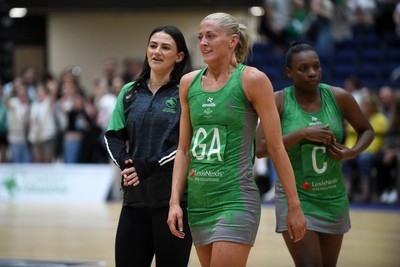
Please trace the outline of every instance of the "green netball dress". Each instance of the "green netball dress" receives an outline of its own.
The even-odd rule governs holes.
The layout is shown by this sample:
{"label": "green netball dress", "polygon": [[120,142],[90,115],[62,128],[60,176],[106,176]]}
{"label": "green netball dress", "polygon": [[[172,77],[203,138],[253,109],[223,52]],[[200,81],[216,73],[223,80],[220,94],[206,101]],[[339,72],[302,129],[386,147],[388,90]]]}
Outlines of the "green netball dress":
{"label": "green netball dress", "polygon": [[203,245],[218,241],[229,241],[253,245],[258,228],[260,217],[260,201],[258,189],[254,180],[253,174],[255,130],[258,116],[251,104],[245,96],[242,85],[242,72],[246,65],[239,64],[224,87],[215,92],[207,92],[201,88],[201,78],[206,69],[202,70],[194,79],[188,91],[188,98],[193,134],[190,150],[191,162],[187,178],[188,182],[188,214],[191,231],[195,245]]}
{"label": "green netball dress", "polygon": [[[325,145],[321,143],[314,142],[307,140],[303,140],[288,151],[289,157],[294,171],[298,193],[302,209],[307,222],[307,229],[319,232],[333,234],[342,234],[346,232],[350,229],[349,209],[349,204],[342,175],[342,165],[341,161],[335,161],[328,156]],[[285,88],[285,95],[284,108],[281,116],[282,132],[284,135],[302,128],[329,124],[329,129],[334,132],[337,142],[341,143],[343,138],[342,116],[332,92],[328,85],[324,84],[319,85],[322,102],[322,107],[318,112],[314,113],[305,112],[299,105],[294,95],[294,87]],[[287,230],[286,224],[287,204],[281,183],[277,180],[276,187],[276,209],[277,227],[275,231],[280,232]]]}

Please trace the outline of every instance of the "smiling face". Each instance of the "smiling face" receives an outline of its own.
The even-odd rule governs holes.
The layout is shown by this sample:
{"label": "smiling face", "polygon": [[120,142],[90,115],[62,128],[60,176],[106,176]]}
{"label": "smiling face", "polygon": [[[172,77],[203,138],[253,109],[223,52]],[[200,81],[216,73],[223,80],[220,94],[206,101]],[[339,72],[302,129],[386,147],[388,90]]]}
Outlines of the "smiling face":
{"label": "smiling face", "polygon": [[234,53],[235,47],[238,41],[238,35],[236,34],[229,35],[224,28],[219,25],[218,21],[214,20],[206,19],[201,22],[199,27],[198,36],[198,40],[199,50],[203,57],[204,63],[209,64],[213,62],[219,62],[224,59],[230,59]]}
{"label": "smiling face", "polygon": [[148,63],[151,69],[156,72],[169,72],[173,69],[174,65],[182,60],[183,56],[183,52],[178,53],[176,42],[174,40],[170,35],[166,33],[161,31],[153,34],[150,39],[147,48],[147,57]]}
{"label": "smiling face", "polygon": [[296,88],[299,88],[307,90],[311,90],[316,88],[320,82],[322,77],[322,71],[319,58],[315,51],[310,50],[306,50],[300,52],[293,55],[290,67],[287,67],[287,73],[288,77],[292,80]]}

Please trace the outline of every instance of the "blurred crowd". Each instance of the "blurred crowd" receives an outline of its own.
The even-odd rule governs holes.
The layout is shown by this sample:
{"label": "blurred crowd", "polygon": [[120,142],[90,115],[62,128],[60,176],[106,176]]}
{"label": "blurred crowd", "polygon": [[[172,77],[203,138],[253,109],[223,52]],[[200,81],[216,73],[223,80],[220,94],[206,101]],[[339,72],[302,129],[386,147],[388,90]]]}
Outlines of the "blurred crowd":
{"label": "blurred crowd", "polygon": [[[369,120],[375,131],[375,137],[373,141],[365,151],[355,158],[344,162],[343,171],[347,183],[347,187],[351,200],[358,202],[374,202],[395,203],[398,199],[398,163],[400,160],[400,91],[386,85],[381,86],[378,91],[372,91],[365,87],[354,77],[350,77],[346,80],[345,89],[352,93]],[[349,147],[354,146],[356,134],[351,126],[345,124],[346,134],[345,145]]]}
{"label": "blurred crowd", "polygon": [[291,41],[302,39],[311,43],[315,48],[319,55],[324,55],[334,52],[336,44],[348,38],[353,38],[352,26],[367,26],[374,25],[377,34],[386,42],[398,42],[400,45],[400,2],[397,0],[290,0],[286,1],[276,0],[263,0],[264,15],[260,17],[258,32],[264,39],[264,40],[273,44],[276,53],[280,53],[286,50],[287,46]]}
{"label": "blurred crowd", "polygon": [[8,83],[0,82],[0,162],[19,163],[50,163],[54,162],[71,163],[105,163],[109,161],[104,145],[103,134],[107,126],[119,92],[124,84],[133,80],[141,70],[142,60],[127,57],[120,68],[118,61],[113,58],[109,58],[104,61],[102,73],[93,79],[93,88],[83,88],[80,82],[80,68],[76,66],[68,67],[57,78],[49,72],[39,76],[38,70],[31,66],[25,67],[18,76]]}

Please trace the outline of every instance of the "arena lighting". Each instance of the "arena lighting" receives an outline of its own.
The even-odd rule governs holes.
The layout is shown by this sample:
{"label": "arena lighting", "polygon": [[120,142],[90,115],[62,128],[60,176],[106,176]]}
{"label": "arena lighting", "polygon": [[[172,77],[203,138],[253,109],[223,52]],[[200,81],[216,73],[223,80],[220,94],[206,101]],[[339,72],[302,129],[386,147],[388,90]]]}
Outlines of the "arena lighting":
{"label": "arena lighting", "polygon": [[9,12],[9,17],[12,18],[20,18],[24,17],[27,13],[27,9],[25,8],[11,8]]}
{"label": "arena lighting", "polygon": [[260,17],[258,16],[263,16],[265,12],[263,8],[259,6],[253,6],[248,9],[249,14],[253,16]]}

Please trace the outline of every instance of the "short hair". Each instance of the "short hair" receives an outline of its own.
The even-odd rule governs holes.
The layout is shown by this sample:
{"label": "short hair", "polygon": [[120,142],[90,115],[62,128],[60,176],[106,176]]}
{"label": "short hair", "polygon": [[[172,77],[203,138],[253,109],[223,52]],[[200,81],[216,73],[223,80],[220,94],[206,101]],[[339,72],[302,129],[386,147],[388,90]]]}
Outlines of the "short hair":
{"label": "short hair", "polygon": [[308,43],[296,41],[291,43],[289,48],[286,54],[285,59],[285,63],[286,67],[291,68],[292,62],[293,57],[294,55],[304,51],[311,51],[316,52],[314,48],[310,45]]}

